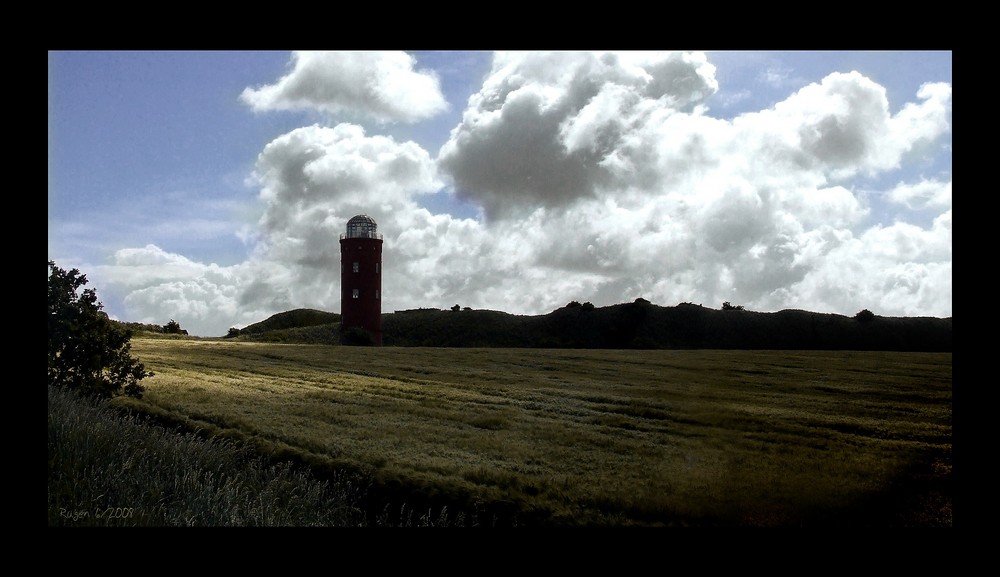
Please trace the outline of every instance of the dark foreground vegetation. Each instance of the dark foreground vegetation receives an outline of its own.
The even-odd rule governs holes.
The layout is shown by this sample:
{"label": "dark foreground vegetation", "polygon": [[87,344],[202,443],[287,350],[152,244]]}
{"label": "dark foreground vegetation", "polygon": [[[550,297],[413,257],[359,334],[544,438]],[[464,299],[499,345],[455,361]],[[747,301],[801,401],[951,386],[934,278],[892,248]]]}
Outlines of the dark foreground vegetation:
{"label": "dark foreground vegetation", "polygon": [[222,437],[207,437],[199,432],[166,427],[138,413],[118,410],[106,403],[64,388],[48,387],[48,527],[413,527],[476,526],[477,521],[460,515],[450,519],[446,508],[437,512],[382,508],[371,516],[363,509],[366,487],[361,480],[339,473],[320,480],[306,468],[294,465],[292,461],[269,459],[253,450],[252,446]]}

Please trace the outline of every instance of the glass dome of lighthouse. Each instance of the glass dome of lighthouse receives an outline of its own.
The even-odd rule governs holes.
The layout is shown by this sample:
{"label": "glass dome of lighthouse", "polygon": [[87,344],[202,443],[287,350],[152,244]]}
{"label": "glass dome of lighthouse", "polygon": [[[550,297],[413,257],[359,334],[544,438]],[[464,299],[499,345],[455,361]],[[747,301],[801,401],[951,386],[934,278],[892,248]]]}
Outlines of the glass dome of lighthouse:
{"label": "glass dome of lighthouse", "polygon": [[348,221],[347,226],[346,238],[368,238],[377,239],[382,237],[377,232],[377,225],[373,218],[364,213],[353,217]]}

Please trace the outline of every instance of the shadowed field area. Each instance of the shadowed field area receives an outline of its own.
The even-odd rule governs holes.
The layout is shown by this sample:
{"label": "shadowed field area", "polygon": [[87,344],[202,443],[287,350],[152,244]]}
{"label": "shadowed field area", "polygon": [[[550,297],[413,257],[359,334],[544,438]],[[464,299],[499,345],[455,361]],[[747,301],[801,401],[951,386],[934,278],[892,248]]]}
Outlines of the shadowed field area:
{"label": "shadowed field area", "polygon": [[206,434],[247,441],[263,453],[307,464],[320,477],[345,469],[369,479],[369,507],[442,508],[481,516],[502,525],[807,526],[951,526],[952,353],[779,351],[376,348],[145,338],[132,340],[134,354],[153,372],[144,399],[118,398],[115,403]]}

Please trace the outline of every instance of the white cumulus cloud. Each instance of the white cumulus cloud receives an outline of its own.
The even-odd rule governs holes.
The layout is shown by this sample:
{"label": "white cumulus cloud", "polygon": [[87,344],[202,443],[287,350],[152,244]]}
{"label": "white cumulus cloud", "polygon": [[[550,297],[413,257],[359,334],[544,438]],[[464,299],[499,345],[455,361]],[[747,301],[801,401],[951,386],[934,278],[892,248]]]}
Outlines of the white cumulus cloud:
{"label": "white cumulus cloud", "polygon": [[[132,291],[126,301],[137,320],[178,318],[184,328],[197,324],[198,334],[215,335],[295,307],[340,311],[339,235],[352,215],[372,215],[384,237],[383,311],[458,305],[540,315],[575,299],[603,306],[642,297],[664,306],[690,301],[716,307],[726,300],[753,310],[796,308],[852,315],[865,307],[881,315],[951,315],[951,183],[935,180],[897,183],[891,190],[873,191],[898,205],[930,212],[927,227],[900,221],[890,226],[871,224],[867,199],[849,179],[893,174],[911,152],[950,132],[951,89],[947,84],[927,84],[893,115],[883,87],[856,71],[837,72],[798,90],[772,107],[726,119],[712,117],[708,104],[719,89],[714,68],[701,53],[501,52],[436,158],[415,142],[398,140],[356,123],[305,126],[275,137],[258,155],[253,177],[262,215],[251,238],[256,244],[248,262],[227,268],[199,264],[154,248],[121,250],[101,274]],[[295,54],[293,70],[276,84],[244,93],[244,100],[260,109],[306,106],[337,112],[353,107],[381,120],[419,120],[442,110],[434,77],[414,70],[413,60],[403,54]],[[483,210],[480,220],[432,212],[420,203],[429,195],[452,195]],[[414,87],[413,102],[384,98],[403,85]]]}
{"label": "white cumulus cloud", "polygon": [[313,109],[336,115],[360,115],[383,123],[390,122],[412,123],[432,117],[446,110],[448,105],[441,91],[439,79],[432,71],[415,70],[416,59],[403,52],[337,51],[328,52],[309,51],[297,51],[292,54],[291,71],[275,83],[257,88],[246,88],[240,98],[256,111]]}

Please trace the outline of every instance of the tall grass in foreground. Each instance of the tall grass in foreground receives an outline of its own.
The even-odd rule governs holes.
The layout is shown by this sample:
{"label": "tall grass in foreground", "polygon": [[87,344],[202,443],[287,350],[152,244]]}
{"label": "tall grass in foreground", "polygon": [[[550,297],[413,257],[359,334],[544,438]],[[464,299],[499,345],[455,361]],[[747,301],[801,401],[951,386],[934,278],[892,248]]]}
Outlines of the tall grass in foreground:
{"label": "tall grass in foreground", "polygon": [[182,433],[151,424],[131,414],[122,414],[104,404],[52,386],[48,388],[48,526],[322,526],[329,527],[462,525],[464,518],[449,519],[445,510],[418,515],[404,507],[395,519],[388,508],[372,522],[357,505],[364,493],[356,482],[345,479],[321,481],[287,463],[270,464],[248,448],[226,439],[204,439],[193,433]]}

